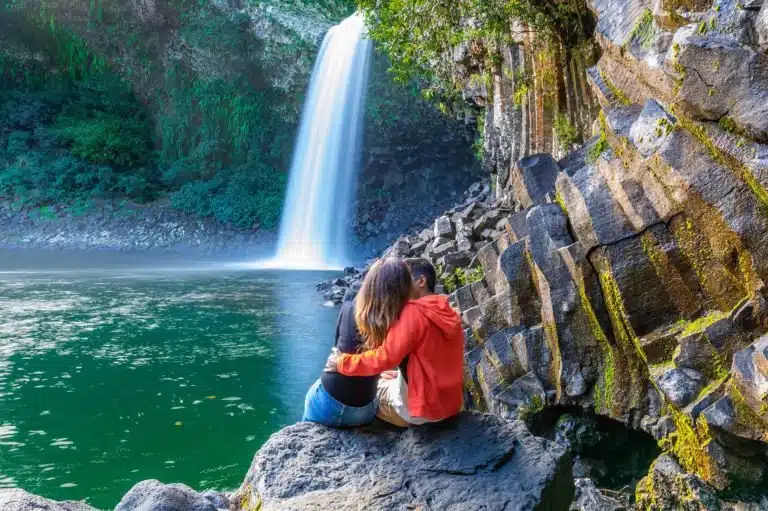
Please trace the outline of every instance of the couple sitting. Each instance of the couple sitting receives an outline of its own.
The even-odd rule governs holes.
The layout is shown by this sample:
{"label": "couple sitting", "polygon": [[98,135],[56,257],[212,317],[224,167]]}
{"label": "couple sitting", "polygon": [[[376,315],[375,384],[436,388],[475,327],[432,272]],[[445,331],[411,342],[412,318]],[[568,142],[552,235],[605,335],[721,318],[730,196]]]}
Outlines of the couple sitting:
{"label": "couple sitting", "polygon": [[463,359],[464,337],[459,316],[450,306],[446,297],[434,294],[436,278],[435,269],[428,261],[421,259],[410,260],[384,259],[375,263],[368,272],[355,301],[343,304],[336,329],[336,344],[326,364],[324,375],[310,388],[306,398],[303,420],[335,427],[359,426],[371,422],[376,416],[389,423],[402,427],[440,421],[457,414],[463,407]]}

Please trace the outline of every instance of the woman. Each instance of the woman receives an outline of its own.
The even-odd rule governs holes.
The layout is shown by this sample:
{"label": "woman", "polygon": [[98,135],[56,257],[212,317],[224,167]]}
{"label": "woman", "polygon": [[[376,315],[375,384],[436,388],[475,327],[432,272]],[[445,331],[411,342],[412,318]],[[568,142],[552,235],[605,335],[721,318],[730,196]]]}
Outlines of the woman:
{"label": "woman", "polygon": [[[377,392],[378,373],[373,373],[363,376],[346,376],[336,372],[324,372],[320,379],[311,387],[306,397],[303,421],[314,422],[333,427],[353,427],[370,423],[376,416],[378,403]],[[334,351],[353,354],[364,350],[364,342],[357,329],[355,322],[355,302],[346,302],[341,308],[336,329],[336,339]],[[403,296],[399,299],[404,306],[411,288],[399,291]],[[366,279],[375,271],[372,267]]]}
{"label": "woman", "polygon": [[393,258],[379,261],[371,268],[356,299],[356,324],[365,340],[366,352],[359,354],[332,353],[326,365],[326,371],[337,372],[347,376],[371,376],[398,368],[405,359],[405,374],[401,371],[397,376],[397,385],[391,384],[391,377],[379,383],[379,418],[401,427],[440,421],[457,414],[463,406],[463,359],[464,337],[459,316],[450,306],[445,296],[429,294],[420,298],[408,300],[409,296],[417,296],[412,277],[405,262]]}

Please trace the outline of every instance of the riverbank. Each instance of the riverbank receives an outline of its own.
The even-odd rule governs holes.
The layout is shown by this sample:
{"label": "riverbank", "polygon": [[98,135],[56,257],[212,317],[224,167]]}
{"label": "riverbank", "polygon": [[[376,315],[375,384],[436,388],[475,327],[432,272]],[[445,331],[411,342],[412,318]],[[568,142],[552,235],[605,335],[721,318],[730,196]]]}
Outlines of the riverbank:
{"label": "riverbank", "polygon": [[56,250],[142,252],[163,252],[193,255],[211,255],[237,257],[260,256],[270,252],[276,241],[276,233],[269,231],[240,229],[220,223],[211,218],[202,218],[173,209],[167,201],[139,204],[128,201],[94,201],[83,207],[48,207],[28,209],[19,209],[7,202],[0,202],[0,248]]}

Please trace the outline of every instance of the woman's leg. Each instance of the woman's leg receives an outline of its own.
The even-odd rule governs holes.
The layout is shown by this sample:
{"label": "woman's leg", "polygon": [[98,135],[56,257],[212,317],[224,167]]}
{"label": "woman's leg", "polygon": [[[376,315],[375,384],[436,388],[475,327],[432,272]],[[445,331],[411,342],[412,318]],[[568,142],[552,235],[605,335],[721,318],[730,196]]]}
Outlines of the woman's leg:
{"label": "woman's leg", "polygon": [[399,387],[396,379],[380,379],[378,385],[377,393],[379,402],[378,406],[377,417],[382,420],[396,426],[404,428],[408,427],[408,423],[397,413],[393,401],[393,396],[399,395]]}
{"label": "woman's leg", "polygon": [[306,396],[304,413],[302,421],[314,422],[328,426],[335,427],[341,426],[342,412],[343,406],[330,396],[323,387],[321,381],[317,380],[310,388]]}

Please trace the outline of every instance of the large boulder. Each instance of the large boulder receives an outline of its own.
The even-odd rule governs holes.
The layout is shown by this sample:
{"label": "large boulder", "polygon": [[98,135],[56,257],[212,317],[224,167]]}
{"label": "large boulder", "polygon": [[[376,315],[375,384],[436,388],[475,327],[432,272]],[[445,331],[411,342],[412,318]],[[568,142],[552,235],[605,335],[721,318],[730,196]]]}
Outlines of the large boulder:
{"label": "large boulder", "polygon": [[459,417],[444,423],[397,431],[377,425],[355,430],[330,429],[312,423],[300,423],[286,428],[272,436],[256,455],[244,483],[233,497],[233,509],[270,511],[313,510],[475,509],[498,510],[568,510],[574,494],[570,460],[563,449],[549,441],[531,436],[524,424],[477,413],[463,413]]}
{"label": "large boulder", "polygon": [[5,511],[97,511],[96,509],[80,502],[55,502],[29,493],[21,489],[0,489],[0,510]]}

